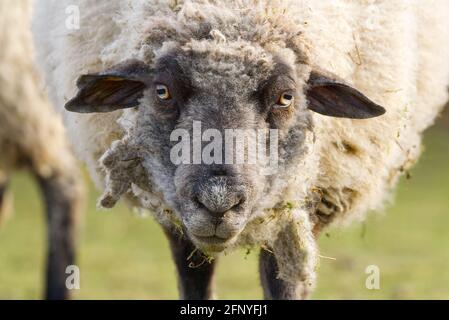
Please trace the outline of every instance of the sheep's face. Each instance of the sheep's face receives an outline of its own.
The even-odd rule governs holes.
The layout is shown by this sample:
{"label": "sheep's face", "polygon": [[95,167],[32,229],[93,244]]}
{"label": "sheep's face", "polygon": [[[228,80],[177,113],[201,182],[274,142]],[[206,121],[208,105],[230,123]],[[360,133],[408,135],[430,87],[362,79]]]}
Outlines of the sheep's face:
{"label": "sheep's face", "polygon": [[[268,182],[277,176],[279,145],[284,143],[290,129],[299,125],[304,126],[308,119],[304,119],[300,124],[293,122],[295,108],[305,108],[299,104],[295,106],[294,99],[300,100],[294,70],[284,62],[276,62],[263,51],[250,48],[226,46],[221,49],[217,46],[214,50],[196,51],[191,48],[175,52],[161,58],[156,65],[151,100],[152,108],[143,108],[148,115],[141,117],[150,120],[146,125],[156,128],[165,123],[164,131],[157,135],[158,142],[165,151],[166,163],[170,168],[176,195],[175,199],[176,205],[188,234],[197,245],[208,250],[221,250],[234,241],[254,214],[258,202],[270,192]],[[298,156],[303,140],[302,134],[289,152]],[[263,160],[256,152],[265,150]]]}
{"label": "sheep's face", "polygon": [[[165,166],[160,172],[149,172],[154,178],[161,177],[155,184],[170,183],[172,188],[163,187],[162,192],[167,191],[164,197],[170,199],[180,216],[184,227],[192,240],[200,247],[209,251],[221,250],[234,242],[249,220],[256,215],[261,199],[269,197],[272,191],[271,186],[279,170],[279,152],[284,152],[286,156],[282,163],[289,162],[302,154],[305,127],[310,125],[309,114],[305,112],[301,91],[303,85],[298,85],[294,68],[286,62],[273,58],[262,50],[249,47],[229,45],[201,50],[187,48],[162,56],[155,64],[152,81],[152,88],[140,108],[139,124],[140,136],[153,132],[147,144],[157,145],[160,152],[158,162]],[[294,144],[288,145],[289,133],[294,132],[297,139]],[[147,167],[151,171],[156,167],[152,159]],[[293,121],[302,112],[300,120]]]}
{"label": "sheep's face", "polygon": [[[277,205],[285,185],[279,182],[295,172],[288,172],[297,166],[306,150],[304,145],[306,134],[312,128],[309,108],[324,114],[357,118],[365,118],[384,113],[381,108],[353,89],[328,78],[304,71],[308,67],[296,65],[292,55],[274,55],[257,46],[239,42],[222,44],[214,42],[198,41],[159,56],[151,68],[142,62],[130,61],[102,74],[84,76],[79,80],[80,94],[67,105],[68,110],[83,112],[98,112],[109,111],[122,107],[138,107],[137,123],[131,132],[139,148],[146,150],[143,164],[155,192],[162,194],[165,201],[177,212],[188,235],[200,248],[210,251],[220,251],[234,242],[250,220],[257,216],[263,208]],[[346,108],[342,103],[353,104]]]}

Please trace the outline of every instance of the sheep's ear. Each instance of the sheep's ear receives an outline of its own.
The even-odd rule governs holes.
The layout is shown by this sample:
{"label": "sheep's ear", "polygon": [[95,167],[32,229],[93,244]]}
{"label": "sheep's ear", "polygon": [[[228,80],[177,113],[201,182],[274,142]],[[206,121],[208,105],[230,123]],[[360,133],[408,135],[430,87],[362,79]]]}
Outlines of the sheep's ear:
{"label": "sheep's ear", "polygon": [[335,117],[355,119],[366,119],[376,117],[384,114],[386,110],[372,101],[364,95],[355,89],[332,77],[327,76],[322,73],[312,71],[308,83],[307,93],[308,107],[311,110],[324,115]]}
{"label": "sheep's ear", "polygon": [[84,113],[101,113],[114,111],[119,109],[130,108],[137,106],[144,93],[144,90],[148,87],[151,82],[151,69],[144,62],[137,60],[128,60],[102,73],[82,75],[77,82],[78,94],[65,105],[66,110],[73,112]]}

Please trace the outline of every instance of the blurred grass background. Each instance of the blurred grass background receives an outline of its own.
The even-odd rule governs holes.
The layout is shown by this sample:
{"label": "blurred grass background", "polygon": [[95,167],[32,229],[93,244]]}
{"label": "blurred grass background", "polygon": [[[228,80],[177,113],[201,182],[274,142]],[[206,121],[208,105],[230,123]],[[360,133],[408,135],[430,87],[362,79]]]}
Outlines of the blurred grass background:
{"label": "blurred grass background", "polygon": [[[363,224],[356,224],[346,229],[333,229],[320,239],[321,255],[335,258],[335,260],[321,258],[318,281],[318,286],[313,298],[318,299],[449,299],[449,111],[437,125],[427,132],[425,140],[426,149],[418,165],[410,172],[411,178],[402,180],[398,189],[395,203],[387,209],[386,214],[371,214]],[[98,193],[89,184],[89,196],[79,243],[78,262],[81,272],[81,289],[75,292],[74,299],[177,299],[175,272],[166,241],[159,226],[150,218],[139,218],[122,205],[111,211],[96,211],[95,204]],[[24,173],[17,173],[11,183],[14,196],[14,213],[0,229],[0,299],[39,299],[43,290],[43,280],[45,245],[45,228],[43,210],[37,188],[31,178]],[[247,255],[245,249],[222,257],[218,268],[216,285],[219,299],[253,299],[262,297],[257,270],[257,251]],[[365,288],[365,268],[369,265],[378,265],[381,273],[380,290],[369,290]]]}

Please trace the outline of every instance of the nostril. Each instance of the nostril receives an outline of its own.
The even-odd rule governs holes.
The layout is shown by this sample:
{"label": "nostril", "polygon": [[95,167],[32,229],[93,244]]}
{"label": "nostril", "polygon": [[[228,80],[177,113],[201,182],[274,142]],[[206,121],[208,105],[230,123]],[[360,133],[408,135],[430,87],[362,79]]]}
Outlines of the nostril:
{"label": "nostril", "polygon": [[244,197],[239,198],[241,199],[230,209],[240,209],[242,207],[246,200]]}
{"label": "nostril", "polygon": [[205,206],[196,195],[193,200],[193,201],[198,207],[199,208],[206,208]]}

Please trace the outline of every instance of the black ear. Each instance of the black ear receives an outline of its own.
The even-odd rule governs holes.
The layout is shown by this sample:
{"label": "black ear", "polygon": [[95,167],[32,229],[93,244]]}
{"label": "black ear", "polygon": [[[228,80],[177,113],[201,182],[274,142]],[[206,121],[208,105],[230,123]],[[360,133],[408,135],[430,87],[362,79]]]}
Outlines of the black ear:
{"label": "black ear", "polygon": [[331,77],[312,71],[308,82],[307,95],[309,109],[321,114],[334,117],[357,119],[366,119],[376,117],[384,114],[386,110],[372,101],[357,90]]}
{"label": "black ear", "polygon": [[110,112],[120,109],[129,108],[137,106],[140,98],[142,98],[144,91],[151,83],[151,68],[143,62],[138,60],[128,60],[102,73],[82,75],[77,82],[77,86],[79,90],[76,96],[64,105],[67,111],[82,113],[93,113]]}

